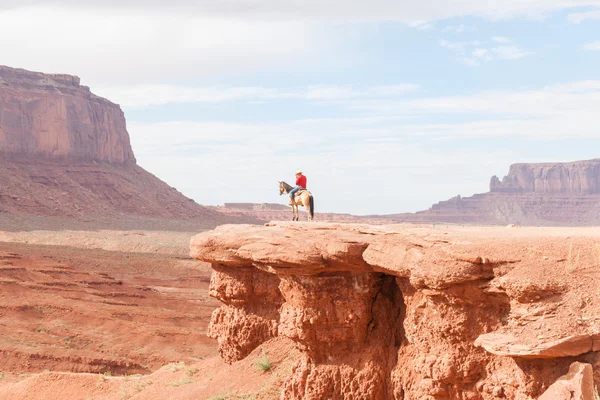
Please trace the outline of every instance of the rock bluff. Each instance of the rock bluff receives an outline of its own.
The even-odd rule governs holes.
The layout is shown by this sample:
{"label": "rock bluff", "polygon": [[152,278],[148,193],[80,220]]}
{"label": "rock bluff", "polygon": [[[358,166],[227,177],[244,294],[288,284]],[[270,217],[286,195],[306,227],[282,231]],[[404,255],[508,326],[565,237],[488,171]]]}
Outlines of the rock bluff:
{"label": "rock bluff", "polygon": [[220,354],[228,363],[243,359],[259,346],[268,351],[270,341],[280,337],[293,341],[302,355],[281,387],[281,399],[508,399],[531,400],[543,396],[559,400],[578,392],[586,400],[593,391],[593,371],[598,371],[600,343],[600,302],[596,283],[600,277],[600,232],[595,229],[490,228],[426,227],[406,225],[379,226],[321,223],[270,223],[265,226],[227,225],[191,238],[191,257],[213,264],[210,294],[224,303],[213,314],[207,334],[218,341]]}
{"label": "rock bluff", "polygon": [[520,164],[514,164],[510,166],[508,175],[504,177],[501,182],[496,176],[491,177],[490,192],[527,193],[563,193],[586,194],[600,194],[600,159],[581,161],[566,163]]}
{"label": "rock bluff", "polygon": [[77,76],[40,73],[0,66],[0,219],[19,225],[21,216],[32,217],[36,228],[42,221],[36,217],[53,217],[46,222],[51,226],[57,221],[68,224],[76,220],[104,225],[124,227],[152,225],[161,228],[167,223],[179,221],[197,227],[212,227],[223,221],[234,221],[241,218],[223,215],[200,205],[137,165],[131,146],[124,115],[119,106],[92,93],[88,87],[80,85],[80,80]]}
{"label": "rock bluff", "polygon": [[80,85],[80,79],[75,76],[55,74],[46,74],[0,66],[0,153],[6,155],[31,156],[64,159],[64,158],[91,161],[102,161],[112,163],[135,163],[135,158],[132,151],[123,113],[119,106],[93,94],[88,87]]}
{"label": "rock bluff", "polygon": [[509,224],[551,226],[596,226],[600,224],[600,159],[566,163],[516,164],[511,166],[508,175],[501,180],[495,176],[490,180],[490,192],[478,194],[468,197],[457,196],[433,205],[428,209],[420,212],[382,216],[399,222],[428,223],[456,223],[504,225]]}

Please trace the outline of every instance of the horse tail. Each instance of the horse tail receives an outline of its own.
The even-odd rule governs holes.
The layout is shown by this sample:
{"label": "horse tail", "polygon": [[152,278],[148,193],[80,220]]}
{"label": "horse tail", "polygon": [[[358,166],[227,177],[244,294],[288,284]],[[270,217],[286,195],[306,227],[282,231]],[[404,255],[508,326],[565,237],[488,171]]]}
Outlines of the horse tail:
{"label": "horse tail", "polygon": [[314,216],[314,199],[312,195],[312,193],[309,198],[310,206],[310,215],[312,219]]}

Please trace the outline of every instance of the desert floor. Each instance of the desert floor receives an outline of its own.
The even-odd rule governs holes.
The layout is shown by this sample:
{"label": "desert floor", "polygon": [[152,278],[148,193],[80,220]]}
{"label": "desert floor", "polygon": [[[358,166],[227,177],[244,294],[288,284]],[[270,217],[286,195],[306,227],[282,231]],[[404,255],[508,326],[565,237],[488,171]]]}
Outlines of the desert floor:
{"label": "desert floor", "polygon": [[0,232],[0,370],[2,374],[0,384],[23,379],[36,372],[52,371],[104,373],[110,375],[147,374],[169,363],[189,363],[216,355],[216,343],[204,335],[210,316],[217,303],[208,296],[210,265],[189,259],[189,238],[197,232],[141,231],[105,231],[58,231]]}

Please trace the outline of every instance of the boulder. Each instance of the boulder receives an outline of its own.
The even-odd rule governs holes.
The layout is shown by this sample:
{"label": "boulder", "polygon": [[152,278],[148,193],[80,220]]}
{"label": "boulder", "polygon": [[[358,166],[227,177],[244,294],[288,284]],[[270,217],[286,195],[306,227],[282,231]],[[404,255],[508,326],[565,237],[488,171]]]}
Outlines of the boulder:
{"label": "boulder", "polygon": [[592,366],[586,363],[574,362],[571,365],[567,374],[559,378],[555,383],[550,386],[538,400],[596,400]]}

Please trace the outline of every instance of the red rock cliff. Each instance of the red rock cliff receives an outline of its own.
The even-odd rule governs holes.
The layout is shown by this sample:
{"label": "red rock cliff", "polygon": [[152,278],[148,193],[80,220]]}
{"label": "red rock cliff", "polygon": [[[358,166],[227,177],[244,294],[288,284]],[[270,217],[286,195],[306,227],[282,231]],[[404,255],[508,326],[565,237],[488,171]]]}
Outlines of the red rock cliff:
{"label": "red rock cliff", "polygon": [[596,283],[600,277],[598,258],[599,231],[589,228],[548,229],[534,228],[429,228],[405,225],[379,226],[314,223],[270,223],[266,226],[226,225],[191,238],[191,256],[213,264],[210,294],[225,304],[213,313],[208,334],[218,340],[220,353],[227,362],[250,363],[246,357],[259,346],[269,353],[269,343],[280,339],[293,340],[302,354],[280,388],[280,392],[270,397],[291,400],[343,399],[464,400],[511,399],[515,400],[552,399],[593,400],[593,371],[600,367],[600,326],[598,322],[600,303]]}
{"label": "red rock cliff", "polygon": [[580,161],[566,163],[516,164],[511,165],[508,174],[501,181],[495,176],[491,178],[490,187],[490,192],[535,193],[564,193],[587,194],[600,194],[600,159]]}
{"label": "red rock cliff", "polygon": [[135,158],[132,151],[123,113],[119,106],[90,92],[88,87],[80,85],[80,79],[76,76],[40,73],[0,66],[0,152],[7,154],[42,156],[50,158],[62,158],[102,161],[113,163],[135,163]]}
{"label": "red rock cliff", "polygon": [[[200,205],[137,165],[131,146],[124,115],[119,106],[90,92],[89,87],[81,86],[78,76],[47,74],[0,66],[0,226],[10,222],[19,225],[21,216],[33,216],[34,227],[43,220],[36,217],[53,217],[49,224],[57,218],[68,220],[101,221],[98,223],[127,227],[147,224],[153,218],[152,226],[164,227],[167,220],[178,220],[196,226],[213,226],[224,221],[235,221],[238,216],[226,216]],[[246,221],[252,218],[241,218]]]}

